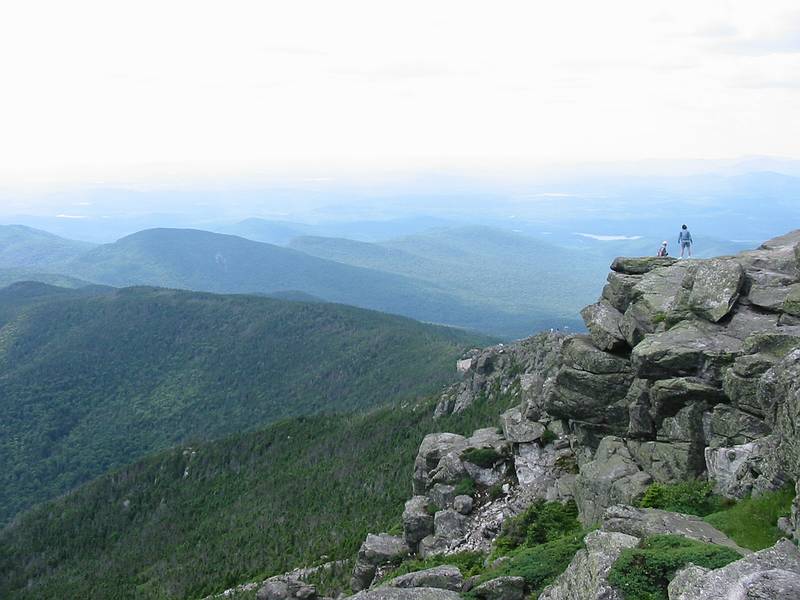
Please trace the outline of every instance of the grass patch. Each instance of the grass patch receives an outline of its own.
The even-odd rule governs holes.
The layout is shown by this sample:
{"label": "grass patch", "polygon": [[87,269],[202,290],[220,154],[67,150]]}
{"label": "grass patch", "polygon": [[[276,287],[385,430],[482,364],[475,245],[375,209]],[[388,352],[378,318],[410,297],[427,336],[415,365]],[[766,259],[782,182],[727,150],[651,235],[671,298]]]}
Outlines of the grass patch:
{"label": "grass patch", "polygon": [[490,468],[505,457],[503,455],[492,448],[470,448],[462,453],[461,458],[464,460],[482,468]]}
{"label": "grass patch", "polygon": [[549,542],[581,530],[581,525],[577,519],[577,506],[573,500],[565,503],[537,500],[523,513],[504,522],[502,531],[495,543],[495,554],[503,554],[521,546],[533,546]]}
{"label": "grass patch", "polygon": [[385,582],[402,575],[443,565],[450,565],[458,567],[465,578],[480,574],[484,569],[484,562],[485,556],[477,552],[464,552],[448,555],[436,555],[422,560],[418,559],[412,559],[404,562],[396,568],[388,572],[380,581]]}
{"label": "grass patch", "polygon": [[791,484],[775,492],[769,492],[757,497],[742,500],[727,510],[713,513],[705,517],[705,521],[723,532],[741,546],[753,550],[760,550],[774,545],[783,535],[776,527],[778,518],[789,515],[794,494],[794,488]]}
{"label": "grass patch", "polygon": [[465,477],[455,486],[455,495],[466,495],[472,497],[476,494],[476,487],[475,482],[471,478]]}
{"label": "grass patch", "polygon": [[[578,531],[549,542],[529,547],[520,547],[508,554],[509,558],[497,567],[487,571],[481,576],[479,584],[501,576],[519,576],[525,579],[529,597],[534,599],[567,568],[576,552],[583,547],[583,537],[585,532]],[[466,594],[466,598],[474,598],[474,595]]]}
{"label": "grass patch", "polygon": [[694,480],[675,484],[667,484],[655,483],[650,485],[638,505],[643,508],[654,508],[698,516],[705,516],[725,509],[732,505],[732,502],[712,492],[711,483]]}
{"label": "grass patch", "polygon": [[715,545],[699,542],[677,535],[655,535],[647,538],[636,548],[624,550],[612,568],[608,581],[623,592],[626,600],[667,600],[667,585],[676,572],[689,563],[711,569],[720,568],[742,557],[731,549]]}

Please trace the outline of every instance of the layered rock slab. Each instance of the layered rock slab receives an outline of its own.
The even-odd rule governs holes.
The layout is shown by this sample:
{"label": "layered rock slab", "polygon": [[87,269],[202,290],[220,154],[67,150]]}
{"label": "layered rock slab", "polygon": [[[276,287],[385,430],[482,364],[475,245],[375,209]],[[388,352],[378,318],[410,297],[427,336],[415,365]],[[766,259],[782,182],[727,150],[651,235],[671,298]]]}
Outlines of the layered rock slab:
{"label": "layered rock slab", "polygon": [[788,540],[782,540],[771,548],[753,554],[719,569],[711,570],[693,566],[679,572],[669,586],[669,600],[797,600],[800,596],[800,550]]}
{"label": "layered rock slab", "polygon": [[386,587],[378,587],[366,591],[362,591],[349,598],[349,600],[461,600],[461,595],[456,592],[448,590],[436,588],[408,588]]}
{"label": "layered rock slab", "polygon": [[650,508],[641,509],[623,505],[616,505],[608,508],[603,517],[603,530],[613,532],[623,533],[639,538],[645,538],[652,535],[667,534],[680,535],[701,542],[714,544],[730,548],[743,555],[752,553],[749,550],[742,548],[724,534],[698,517]]}
{"label": "layered rock slab", "polygon": [[443,565],[424,570],[410,573],[395,578],[389,581],[386,585],[398,588],[434,588],[460,592],[464,583],[464,578],[461,572],[457,567],[450,565]]}

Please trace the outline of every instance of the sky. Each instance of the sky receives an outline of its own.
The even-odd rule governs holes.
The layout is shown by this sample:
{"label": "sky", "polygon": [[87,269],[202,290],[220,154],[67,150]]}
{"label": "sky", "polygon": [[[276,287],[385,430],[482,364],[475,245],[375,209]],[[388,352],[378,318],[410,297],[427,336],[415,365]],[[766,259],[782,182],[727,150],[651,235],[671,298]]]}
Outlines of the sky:
{"label": "sky", "polygon": [[370,172],[444,167],[523,168],[536,164],[652,159],[729,158],[745,155],[800,156],[800,7],[795,0],[541,1],[358,0],[226,1],[25,1],[2,3],[0,13],[0,186],[180,179],[220,179],[296,172],[321,179],[339,171]]}

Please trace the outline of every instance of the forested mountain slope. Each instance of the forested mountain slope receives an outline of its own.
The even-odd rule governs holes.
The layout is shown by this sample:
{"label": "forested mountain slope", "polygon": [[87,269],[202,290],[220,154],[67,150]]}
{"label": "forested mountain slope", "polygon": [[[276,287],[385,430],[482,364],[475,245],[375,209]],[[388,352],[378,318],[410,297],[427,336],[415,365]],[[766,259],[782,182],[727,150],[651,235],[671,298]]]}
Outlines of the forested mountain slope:
{"label": "forested mountain slope", "polygon": [[154,451],[190,440],[202,440],[257,427],[290,416],[368,407],[432,392],[454,376],[453,362],[467,348],[487,342],[485,338],[446,328],[425,325],[403,318],[334,304],[291,302],[264,297],[228,296],[150,288],[69,290],[30,283],[0,290],[0,480],[0,523],[32,504],[64,492],[110,468],[121,466]]}
{"label": "forested mountain slope", "polygon": [[239,583],[279,573],[298,565],[317,563],[322,555],[334,560],[351,557],[370,527],[399,528],[403,501],[408,494],[411,462],[424,435],[444,425],[463,434],[497,415],[503,403],[477,403],[465,413],[434,422],[431,402],[378,409],[361,415],[296,418],[272,425],[262,431],[234,436],[225,440],[173,449],[102,477],[71,494],[29,511],[0,533],[0,597],[12,599],[83,598],[200,598]]}

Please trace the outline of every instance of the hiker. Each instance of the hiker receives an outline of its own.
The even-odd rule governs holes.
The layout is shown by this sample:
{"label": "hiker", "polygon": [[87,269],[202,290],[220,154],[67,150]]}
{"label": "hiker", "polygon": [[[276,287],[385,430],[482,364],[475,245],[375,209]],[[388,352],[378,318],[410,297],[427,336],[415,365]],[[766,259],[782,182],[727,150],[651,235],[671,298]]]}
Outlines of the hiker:
{"label": "hiker", "polygon": [[660,257],[664,257],[668,256],[668,248],[667,250],[668,243],[667,241],[663,241],[661,246],[658,251],[656,256]]}
{"label": "hiker", "polygon": [[679,243],[681,250],[680,258],[684,258],[684,254],[688,249],[688,257],[692,257],[692,244],[693,242],[691,234],[688,229],[686,224],[683,224],[680,232],[679,233],[678,243]]}

